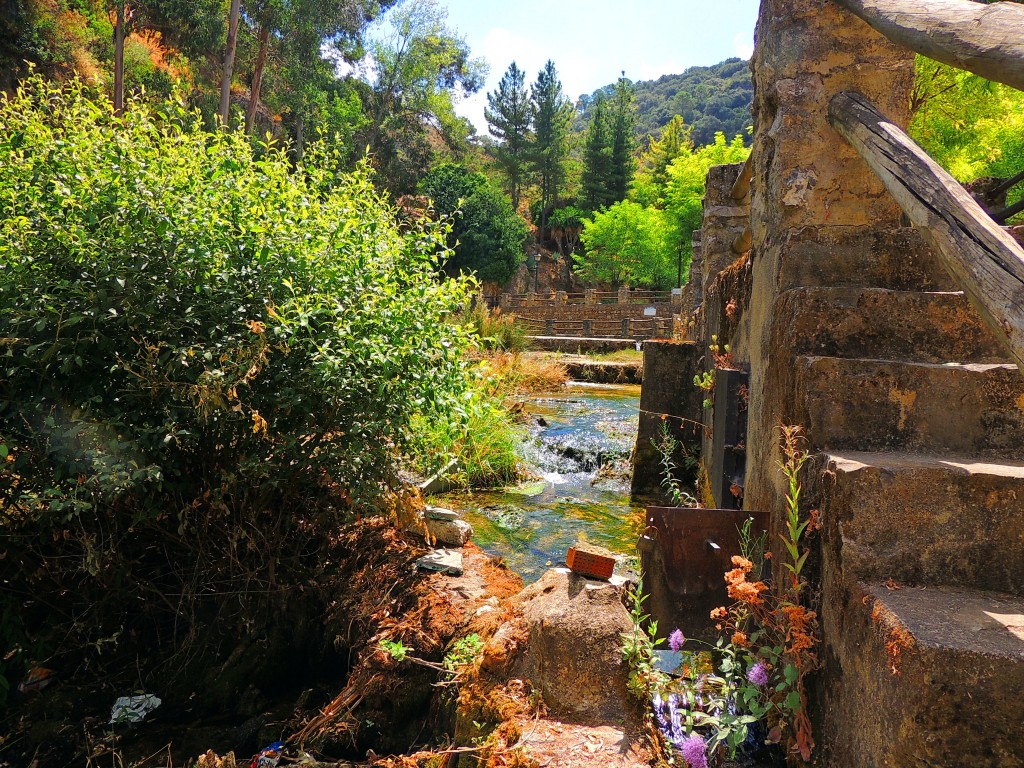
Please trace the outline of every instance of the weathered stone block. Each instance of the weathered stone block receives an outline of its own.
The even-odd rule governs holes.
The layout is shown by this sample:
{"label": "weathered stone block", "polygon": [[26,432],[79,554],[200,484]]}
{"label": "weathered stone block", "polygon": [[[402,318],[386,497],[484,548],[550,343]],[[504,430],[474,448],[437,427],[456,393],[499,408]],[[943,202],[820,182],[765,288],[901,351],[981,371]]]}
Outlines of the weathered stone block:
{"label": "weathered stone block", "polygon": [[428,515],[424,522],[429,536],[439,544],[454,547],[462,547],[469,541],[473,534],[473,528],[468,522],[459,519],[449,520],[432,518]]}
{"label": "weathered stone block", "polygon": [[[703,392],[694,385],[693,378],[703,370],[703,352],[697,344],[662,341],[649,341],[644,343],[644,383],[641,391],[638,433],[632,459],[633,471],[631,489],[633,494],[659,500],[663,499],[661,456],[655,445],[664,423],[675,438],[695,447],[700,435],[699,423],[703,414]],[[681,452],[675,457],[678,466],[682,467],[685,456]],[[682,477],[685,482],[694,478]]]}
{"label": "weathered stone block", "polygon": [[792,416],[807,429],[814,447],[883,450],[911,449],[936,452],[975,453],[991,456],[1018,456],[1024,448],[1024,381],[1017,366],[1008,364],[909,363],[892,361],[803,356],[795,359],[795,406]]}
{"label": "weathered stone block", "polygon": [[895,453],[830,452],[817,457],[807,470],[806,499],[815,499],[824,522],[827,556],[843,574],[843,579],[881,582],[890,578],[901,584],[969,586],[1024,595],[1024,463],[1017,461],[985,461],[978,458]]}
{"label": "weathered stone block", "polygon": [[592,580],[572,573],[567,569],[558,568],[547,571],[538,581],[524,590],[514,599],[519,603],[528,626],[529,637],[526,650],[512,665],[512,676],[530,681],[540,691],[549,710],[556,715],[582,715],[596,719],[615,717],[620,714],[625,700],[628,671],[621,655],[621,634],[632,628],[632,622],[624,604],[624,587],[620,584]]}

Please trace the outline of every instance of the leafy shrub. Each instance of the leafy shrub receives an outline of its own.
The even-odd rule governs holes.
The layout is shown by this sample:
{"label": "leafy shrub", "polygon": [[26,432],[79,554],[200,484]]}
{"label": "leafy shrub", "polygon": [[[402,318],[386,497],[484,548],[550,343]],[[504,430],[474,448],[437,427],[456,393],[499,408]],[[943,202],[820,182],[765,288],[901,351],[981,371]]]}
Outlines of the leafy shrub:
{"label": "leafy shrub", "polygon": [[[309,558],[348,508],[372,502],[388,489],[414,422],[460,424],[467,379],[461,354],[469,339],[467,329],[449,320],[467,300],[466,281],[437,281],[437,255],[444,252],[444,231],[399,231],[392,210],[375,194],[365,167],[343,177],[334,173],[338,160],[324,144],[308,147],[304,164],[294,169],[278,146],[253,147],[240,133],[204,133],[199,116],[172,100],[154,108],[133,101],[118,119],[105,99],[92,97],[80,82],[62,88],[34,79],[0,105],[0,442],[9,452],[0,475],[0,521],[18,550],[0,565],[23,599],[45,590],[53,599],[46,611],[30,599],[22,616],[31,629],[73,619],[77,639],[147,637],[137,618],[150,611],[149,629],[175,644],[196,639],[201,621],[226,618],[217,607],[229,592],[241,621],[272,614],[301,580]],[[172,633],[156,614],[169,610],[176,616]]]}
{"label": "leafy shrub", "polygon": [[446,267],[451,274],[472,273],[482,280],[506,283],[523,260],[523,248],[528,232],[527,225],[514,211],[509,200],[492,186],[483,174],[471,172],[461,166],[453,164],[442,164],[431,170],[420,183],[420,189],[432,198],[437,215],[452,218],[453,224],[450,240],[453,254]]}

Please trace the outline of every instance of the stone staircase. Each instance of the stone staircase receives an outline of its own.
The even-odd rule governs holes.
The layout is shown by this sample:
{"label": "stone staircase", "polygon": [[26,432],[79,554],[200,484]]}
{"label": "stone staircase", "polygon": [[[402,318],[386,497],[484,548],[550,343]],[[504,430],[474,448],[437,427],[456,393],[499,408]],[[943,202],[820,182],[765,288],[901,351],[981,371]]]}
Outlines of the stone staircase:
{"label": "stone staircase", "polygon": [[792,322],[778,323],[773,348],[792,351],[792,367],[783,377],[791,394],[790,422],[803,424],[815,456],[807,474],[807,496],[818,504],[824,525],[821,569],[823,634],[822,669],[816,681],[824,764],[834,766],[989,766],[1024,767],[1024,375],[1007,359],[985,325],[912,229],[873,233],[863,247],[825,265],[792,253],[782,283],[801,286],[780,294],[775,311]]}

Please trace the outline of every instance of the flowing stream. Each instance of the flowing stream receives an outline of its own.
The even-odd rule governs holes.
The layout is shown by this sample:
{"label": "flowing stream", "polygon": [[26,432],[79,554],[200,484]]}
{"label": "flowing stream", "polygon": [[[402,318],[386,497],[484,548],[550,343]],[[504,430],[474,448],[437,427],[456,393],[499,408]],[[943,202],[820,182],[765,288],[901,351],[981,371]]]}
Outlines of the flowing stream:
{"label": "flowing stream", "polygon": [[474,528],[474,542],[487,551],[504,557],[509,565],[529,583],[537,579],[548,567],[564,564],[568,547],[581,539],[621,554],[632,554],[643,523],[643,509],[629,502],[629,458],[636,435],[640,387],[628,385],[593,385],[572,382],[557,394],[528,399],[525,409],[531,418],[530,436],[523,446],[523,456],[535,478],[512,488],[450,496],[443,502],[462,511]]}

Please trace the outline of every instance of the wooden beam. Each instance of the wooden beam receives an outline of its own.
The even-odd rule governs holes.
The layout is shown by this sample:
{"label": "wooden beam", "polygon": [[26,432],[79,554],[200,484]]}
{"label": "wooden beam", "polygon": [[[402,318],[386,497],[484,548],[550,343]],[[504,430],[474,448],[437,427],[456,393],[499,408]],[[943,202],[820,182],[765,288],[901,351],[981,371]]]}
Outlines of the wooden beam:
{"label": "wooden beam", "polygon": [[938,165],[898,127],[889,121],[862,95],[846,91],[833,97],[828,108],[829,122],[850,142],[879,177],[913,223],[939,255],[942,262],[994,332],[1004,341],[1016,364],[1024,371],[1024,250],[1004,229],[997,225],[960,184]]}
{"label": "wooden beam", "polygon": [[937,61],[972,72],[986,78],[1024,91],[1024,5],[1014,2],[980,3],[969,0],[835,0],[840,5],[856,15],[891,41]]}

